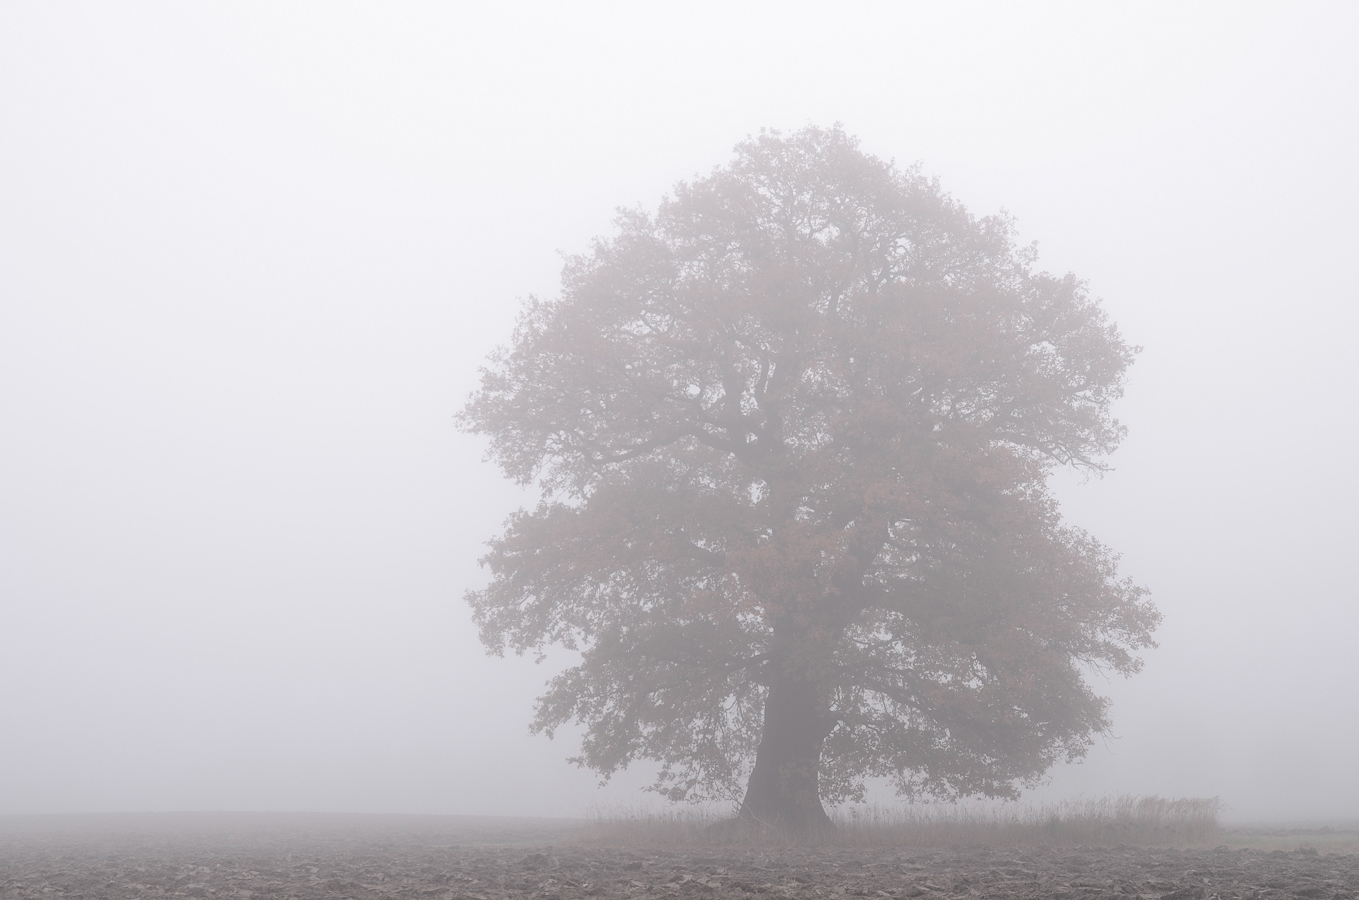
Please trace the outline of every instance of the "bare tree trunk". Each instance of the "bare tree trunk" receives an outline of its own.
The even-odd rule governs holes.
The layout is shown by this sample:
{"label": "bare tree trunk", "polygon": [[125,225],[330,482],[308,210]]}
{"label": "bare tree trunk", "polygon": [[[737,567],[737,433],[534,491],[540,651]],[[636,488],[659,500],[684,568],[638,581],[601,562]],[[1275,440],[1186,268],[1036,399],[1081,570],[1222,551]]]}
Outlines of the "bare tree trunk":
{"label": "bare tree trunk", "polygon": [[830,830],[833,826],[820,801],[818,772],[821,752],[828,733],[828,711],[817,687],[811,682],[780,674],[771,686],[765,705],[763,733],[757,751],[756,760],[738,818],[801,833]]}

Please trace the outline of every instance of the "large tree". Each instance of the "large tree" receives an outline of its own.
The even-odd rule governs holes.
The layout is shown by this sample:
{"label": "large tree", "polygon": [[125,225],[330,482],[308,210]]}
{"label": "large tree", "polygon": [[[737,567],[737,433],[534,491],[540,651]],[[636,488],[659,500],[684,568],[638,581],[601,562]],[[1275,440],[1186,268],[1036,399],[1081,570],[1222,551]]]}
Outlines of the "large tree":
{"label": "large tree", "polygon": [[1100,472],[1125,431],[1109,413],[1134,353],[1077,278],[1038,273],[1007,217],[973,218],[927,177],[868,155],[841,129],[809,128],[788,136],[769,131],[738,145],[731,164],[675,189],[655,213],[623,211],[612,235],[566,263],[558,298],[528,301],[510,345],[493,355],[460,418],[464,429],[489,437],[490,454],[510,477],[543,492],[536,510],[516,512],[483,560],[493,575],[488,587],[468,594],[484,644],[494,653],[570,648],[580,656],[540,697],[533,727],[546,733],[574,720],[585,727],[579,762],[607,776],[638,758],[661,763],[656,787],[674,800],[742,796],[741,815],[803,828],[828,824],[822,803],[863,797],[865,778],[886,776],[905,795],[1012,797],[1059,760],[1077,758],[1108,724],[1107,703],[1085,681],[1091,671],[1133,674],[1160,618],[1139,587],[1116,575],[1116,556],[1085,533],[1063,524],[1046,482],[1058,465]]}

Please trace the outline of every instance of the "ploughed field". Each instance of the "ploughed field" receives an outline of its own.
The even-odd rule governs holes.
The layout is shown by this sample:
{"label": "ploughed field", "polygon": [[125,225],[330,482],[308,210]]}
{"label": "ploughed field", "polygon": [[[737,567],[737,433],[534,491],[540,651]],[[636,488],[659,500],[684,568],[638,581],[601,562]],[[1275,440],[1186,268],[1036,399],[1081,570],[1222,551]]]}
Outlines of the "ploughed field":
{"label": "ploughed field", "polygon": [[264,814],[182,814],[72,817],[14,817],[0,820],[0,898],[119,898],[170,897],[254,900],[266,898],[571,898],[753,898],[876,897],[907,898],[1191,898],[1359,898],[1359,854],[1300,849],[1163,849],[1153,848],[820,846],[816,847],[693,846],[669,848],[595,846],[577,821],[456,817],[348,816]]}

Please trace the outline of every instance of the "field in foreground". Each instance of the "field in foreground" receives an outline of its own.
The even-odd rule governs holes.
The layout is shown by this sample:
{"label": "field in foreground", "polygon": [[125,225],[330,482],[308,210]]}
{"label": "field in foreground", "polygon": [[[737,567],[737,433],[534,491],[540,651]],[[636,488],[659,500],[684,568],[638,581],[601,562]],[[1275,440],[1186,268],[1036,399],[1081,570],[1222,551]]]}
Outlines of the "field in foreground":
{"label": "field in foreground", "polygon": [[[888,846],[613,848],[583,840],[585,823],[567,820],[262,814],[183,814],[177,815],[0,818],[0,898],[94,898],[171,897],[255,900],[266,898],[442,898],[571,900],[575,898],[837,898],[842,897],[941,898],[1158,898],[1162,900],[1310,898],[1359,899],[1359,855],[1303,849],[1199,849],[1028,847],[916,848]],[[1294,833],[1274,837],[1297,848],[1307,837]]]}

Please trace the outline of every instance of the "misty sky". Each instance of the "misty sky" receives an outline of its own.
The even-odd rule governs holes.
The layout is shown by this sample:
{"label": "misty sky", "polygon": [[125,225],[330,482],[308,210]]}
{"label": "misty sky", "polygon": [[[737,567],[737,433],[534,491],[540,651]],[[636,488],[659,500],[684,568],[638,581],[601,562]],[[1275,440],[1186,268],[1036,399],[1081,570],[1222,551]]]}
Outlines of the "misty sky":
{"label": "misty sky", "polygon": [[1123,570],[1150,588],[1166,619],[1142,676],[1110,683],[1115,737],[1097,742],[1083,766],[1058,768],[1036,800],[1123,793],[1223,797],[1231,819],[1359,817],[1359,589],[1355,586],[1359,185],[1359,6],[1260,4],[368,4],[6,4],[0,5],[0,813],[135,810],[302,810],[580,815],[592,802],[637,803],[649,770],[637,766],[605,791],[566,761],[574,739],[528,737],[532,699],[566,654],[542,664],[485,657],[460,595],[485,580],[475,561],[510,509],[530,498],[507,484],[452,421],[488,351],[508,338],[520,297],[554,293],[561,257],[608,230],[616,206],[654,205],[672,184],[726,162],[733,144],[760,128],[842,123],[873,154],[921,164],[976,215],[1009,209],[1047,269],[1081,275],[1141,353],[1117,412],[1130,432],[1103,481],[1060,481],[1067,517],[1123,553]]}

